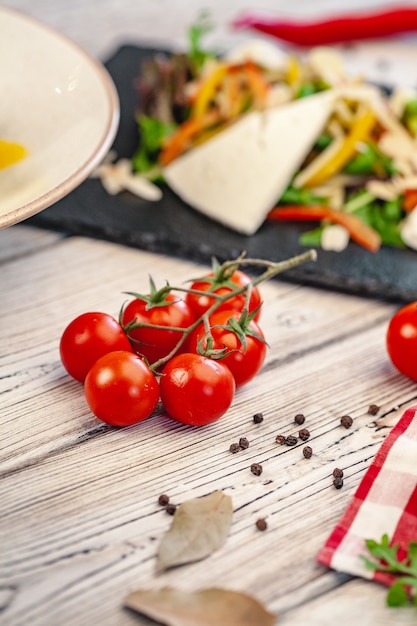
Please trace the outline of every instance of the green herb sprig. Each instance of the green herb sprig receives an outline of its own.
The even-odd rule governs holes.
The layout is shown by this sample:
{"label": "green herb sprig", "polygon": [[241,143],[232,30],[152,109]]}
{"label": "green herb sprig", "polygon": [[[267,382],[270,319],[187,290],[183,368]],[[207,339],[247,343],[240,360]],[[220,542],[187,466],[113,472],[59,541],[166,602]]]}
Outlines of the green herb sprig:
{"label": "green herb sprig", "polygon": [[372,560],[362,554],[362,558],[367,568],[376,571],[385,572],[395,575],[395,580],[389,589],[386,599],[387,605],[391,607],[410,606],[417,606],[417,542],[411,541],[408,546],[407,552],[404,558],[399,561],[399,546],[391,543],[387,534],[383,534],[380,544],[371,538],[365,541],[368,551],[376,561]]}

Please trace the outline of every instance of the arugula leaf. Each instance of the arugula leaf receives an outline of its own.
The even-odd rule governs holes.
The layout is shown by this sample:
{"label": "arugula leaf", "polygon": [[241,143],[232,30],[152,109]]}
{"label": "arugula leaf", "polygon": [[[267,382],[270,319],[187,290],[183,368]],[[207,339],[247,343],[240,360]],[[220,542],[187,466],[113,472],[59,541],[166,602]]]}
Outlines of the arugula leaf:
{"label": "arugula leaf", "polygon": [[137,121],[139,126],[140,140],[138,148],[132,158],[132,166],[134,171],[145,174],[150,174],[149,178],[155,180],[161,177],[160,171],[158,167],[158,154],[166,137],[170,135],[176,128],[176,124],[166,123],[154,118],[149,117],[145,115],[140,115]]}
{"label": "arugula leaf", "polygon": [[326,200],[322,197],[313,194],[309,189],[305,188],[295,188],[290,185],[284,192],[279,201],[280,204],[308,205],[318,204],[318,205],[326,203]]}
{"label": "arugula leaf", "polygon": [[409,543],[407,551],[403,558],[399,558],[399,546],[395,544],[391,545],[388,535],[384,533],[380,542],[370,539],[364,541],[369,552],[375,560],[371,560],[366,556],[360,555],[366,567],[371,570],[390,573],[397,577],[389,589],[386,599],[387,605],[393,607],[417,605],[417,542],[412,541]]}
{"label": "arugula leaf", "polygon": [[189,47],[187,56],[197,72],[202,67],[207,59],[216,57],[214,53],[204,50],[202,46],[202,41],[203,37],[214,29],[214,25],[210,19],[207,11],[202,11],[199,16],[198,20],[195,24],[191,25],[188,31]]}
{"label": "arugula leaf", "polygon": [[401,237],[400,226],[400,222],[403,216],[403,212],[401,206],[401,199],[382,203],[376,202],[370,202],[359,207],[355,210],[351,212],[358,216],[362,221],[370,226],[379,233],[382,243],[393,247],[402,248],[406,247]]}
{"label": "arugula leaf", "polygon": [[393,175],[396,171],[392,159],[388,157],[380,151],[375,143],[371,142],[367,142],[363,144],[360,152],[349,161],[343,170],[345,173],[353,175],[367,175],[376,174],[384,177],[386,174]]}
{"label": "arugula leaf", "polygon": [[300,245],[310,247],[321,247],[321,239],[324,228],[324,226],[321,226],[315,229],[305,232],[300,235],[299,240]]}

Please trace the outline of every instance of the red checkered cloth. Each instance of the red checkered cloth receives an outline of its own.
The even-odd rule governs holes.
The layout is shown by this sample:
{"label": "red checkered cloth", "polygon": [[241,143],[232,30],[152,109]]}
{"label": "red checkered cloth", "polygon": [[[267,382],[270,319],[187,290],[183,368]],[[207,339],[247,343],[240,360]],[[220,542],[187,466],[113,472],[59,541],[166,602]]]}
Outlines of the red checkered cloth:
{"label": "red checkered cloth", "polygon": [[388,535],[394,544],[398,544],[401,551],[406,550],[410,541],[417,541],[417,405],[408,409],[384,441],[381,446],[341,519],[318,555],[318,561],[322,564],[339,571],[374,580],[389,585],[394,581],[391,575],[370,570],[365,567],[360,555],[370,556],[365,544],[365,539],[373,539],[379,542],[384,534]]}

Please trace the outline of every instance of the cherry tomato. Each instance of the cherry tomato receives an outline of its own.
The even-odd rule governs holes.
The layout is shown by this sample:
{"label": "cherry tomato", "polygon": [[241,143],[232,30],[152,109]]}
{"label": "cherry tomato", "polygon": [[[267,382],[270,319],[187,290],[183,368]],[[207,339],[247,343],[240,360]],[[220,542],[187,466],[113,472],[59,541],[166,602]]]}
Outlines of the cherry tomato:
{"label": "cherry tomato", "polygon": [[386,338],[386,344],[388,353],[393,364],[402,374],[414,380],[417,380],[417,302],[413,302],[400,309],[392,318],[388,326]]}
{"label": "cherry tomato", "polygon": [[60,340],[60,355],[62,363],[69,374],[78,381],[83,382],[89,370],[100,357],[110,352],[118,350],[131,351],[132,349],[129,340],[118,322],[111,316],[105,313],[97,312],[87,312],[74,319],[65,329]]}
{"label": "cherry tomato", "polygon": [[[122,316],[122,323],[125,328],[132,323],[143,323],[169,327],[188,328],[195,320],[194,314],[186,302],[178,296],[173,294],[167,294],[164,300],[170,304],[159,303],[149,306],[146,302],[138,298],[130,302],[124,310]],[[181,338],[181,332],[164,329],[159,329],[141,327],[128,330],[128,334],[132,341],[133,349],[136,353],[144,356],[151,365],[170,353]]]}
{"label": "cherry tomato", "polygon": [[[237,387],[244,385],[254,378],[263,365],[266,355],[266,344],[263,340],[264,336],[262,331],[258,324],[253,320],[249,323],[248,328],[245,332],[246,347],[244,347],[238,335],[230,328],[223,328],[219,326],[227,326],[230,318],[239,320],[240,312],[227,310],[214,313],[209,320],[213,342],[212,349],[217,350],[226,349],[226,355],[221,360],[231,371]],[[198,353],[199,343],[204,351],[207,346],[207,333],[203,323],[190,335],[187,345],[189,351]],[[261,339],[251,335],[247,331],[257,334]]]}
{"label": "cherry tomato", "polygon": [[111,425],[119,427],[131,425],[141,421],[148,417],[155,409],[159,399],[159,386],[156,378],[144,360],[132,352],[118,351],[106,354],[97,361],[87,374],[84,385],[85,397],[91,410],[97,418]]}
{"label": "cherry tomato", "polygon": [[178,421],[193,426],[200,426],[208,424],[220,418],[229,408],[233,400],[235,389],[235,382],[229,369],[220,362],[195,354],[185,353],[177,355],[170,360],[164,368],[160,382],[160,390],[162,403],[169,415]]}
{"label": "cherry tomato", "polygon": [[[231,292],[233,288],[246,286],[250,283],[251,279],[248,275],[239,270],[235,270],[228,280],[219,283],[213,282],[214,273],[207,274],[206,280],[203,278],[192,283],[191,289],[202,291],[213,292],[219,295],[223,295]],[[203,315],[216,300],[208,295],[202,295],[187,293],[186,297],[186,301],[195,313],[196,319]],[[245,303],[246,294],[244,294],[232,297],[216,309],[216,312],[223,310],[234,310],[241,311]],[[258,289],[255,285],[252,290],[249,305],[249,313],[261,304],[261,297]],[[261,308],[255,315],[255,320],[259,319]]]}

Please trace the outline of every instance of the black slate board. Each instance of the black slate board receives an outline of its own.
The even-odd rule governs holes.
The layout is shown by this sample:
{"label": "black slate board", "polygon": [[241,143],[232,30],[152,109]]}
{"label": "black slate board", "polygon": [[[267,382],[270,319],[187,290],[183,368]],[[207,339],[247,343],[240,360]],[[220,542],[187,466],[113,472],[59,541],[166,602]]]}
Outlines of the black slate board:
{"label": "black slate board", "polygon": [[[208,263],[213,255],[220,261],[233,258],[245,250],[248,257],[267,258],[274,261],[286,259],[305,250],[298,245],[298,238],[302,228],[308,230],[312,226],[284,223],[265,223],[255,235],[250,237],[240,235],[210,220],[185,204],[168,189],[164,189],[163,199],[157,203],[144,201],[126,192],[114,197],[107,194],[98,179],[88,179],[82,185],[56,204],[31,218],[28,223],[68,233],[104,239],[147,250]],[[318,259],[279,276],[284,279],[356,294],[401,302],[417,300],[417,251],[383,248],[374,255],[353,243],[342,253],[318,251]],[[105,64],[114,80],[121,102],[121,116],[120,127],[113,147],[119,157],[131,157],[137,147],[138,137],[134,116],[137,105],[137,95],[134,88],[134,83],[144,59],[158,51],[126,44]]]}

